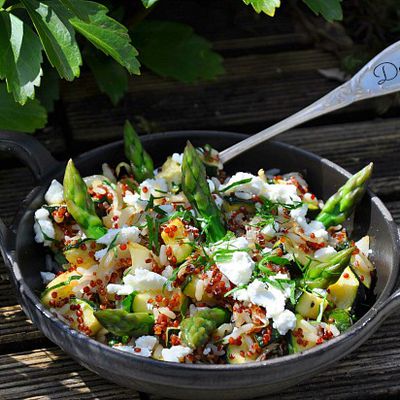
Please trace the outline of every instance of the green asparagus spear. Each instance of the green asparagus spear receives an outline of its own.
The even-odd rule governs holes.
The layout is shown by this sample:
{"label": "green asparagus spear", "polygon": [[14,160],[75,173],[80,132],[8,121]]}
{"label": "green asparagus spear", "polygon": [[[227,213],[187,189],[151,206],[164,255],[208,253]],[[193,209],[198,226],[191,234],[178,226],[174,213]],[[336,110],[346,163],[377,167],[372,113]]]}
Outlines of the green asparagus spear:
{"label": "green asparagus spear", "polygon": [[148,178],[152,178],[154,175],[154,167],[153,162],[151,158],[147,152],[143,148],[141,142],[131,123],[127,120],[124,126],[124,144],[125,154],[129,161],[130,161],[134,176],[136,181],[141,182]]}
{"label": "green asparagus spear", "polygon": [[154,316],[150,314],[141,312],[134,313],[130,313],[122,309],[108,309],[96,311],[94,314],[102,326],[112,333],[119,336],[142,336],[151,333],[154,323]]}
{"label": "green asparagus spear", "polygon": [[75,166],[72,160],[69,160],[65,170],[63,185],[64,185],[64,195],[68,211],[83,230],[88,237],[93,239],[97,239],[106,234],[107,230],[103,225],[102,220],[96,215],[95,206],[87,190],[87,187]]}
{"label": "green asparagus spear", "polygon": [[192,206],[196,211],[206,222],[206,226],[205,230],[208,241],[213,242],[220,240],[226,235],[226,230],[222,221],[222,216],[220,211],[216,205],[209,188],[206,177],[205,167],[195,148],[188,142],[184,152],[182,167],[182,188],[184,193]]}
{"label": "green asparagus spear", "polygon": [[209,340],[210,336],[217,327],[222,324],[229,321],[229,313],[224,309],[218,308],[209,309],[200,311],[192,317],[186,318],[181,322],[181,339],[184,344],[194,349],[205,344]]}
{"label": "green asparagus spear", "polygon": [[344,269],[349,265],[350,259],[355,247],[353,247],[340,251],[334,255],[327,261],[319,263],[313,262],[307,269],[304,276],[304,283],[308,288],[313,289],[318,288],[325,289],[339,278]]}
{"label": "green asparagus spear", "polygon": [[361,200],[366,190],[368,182],[372,173],[373,167],[373,163],[372,162],[354,175],[333,195],[327,201],[316,219],[324,224],[325,227],[335,226],[342,223],[350,216],[358,202]]}

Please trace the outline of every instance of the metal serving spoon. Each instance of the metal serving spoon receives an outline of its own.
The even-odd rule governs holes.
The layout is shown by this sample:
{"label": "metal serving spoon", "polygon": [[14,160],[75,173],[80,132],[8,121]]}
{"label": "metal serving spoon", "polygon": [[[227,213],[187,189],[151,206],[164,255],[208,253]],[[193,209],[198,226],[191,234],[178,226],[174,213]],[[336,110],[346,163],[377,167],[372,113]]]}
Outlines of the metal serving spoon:
{"label": "metal serving spoon", "polygon": [[358,101],[384,95],[395,92],[400,90],[400,40],[384,50],[376,56],[369,62],[351,79],[327,94],[307,107],[270,127],[224,150],[220,154],[220,158],[223,164],[245,151],[281,133],[305,122],[320,116],[345,107]]}

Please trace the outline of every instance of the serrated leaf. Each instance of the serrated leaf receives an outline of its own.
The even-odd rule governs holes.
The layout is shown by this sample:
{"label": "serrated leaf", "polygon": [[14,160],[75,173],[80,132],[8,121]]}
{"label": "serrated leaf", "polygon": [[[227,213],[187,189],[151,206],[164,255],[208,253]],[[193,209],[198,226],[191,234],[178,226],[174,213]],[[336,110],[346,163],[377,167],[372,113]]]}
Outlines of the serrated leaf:
{"label": "serrated leaf", "polygon": [[139,51],[139,58],[141,62],[154,72],[164,77],[170,77],[186,83],[212,79],[219,75],[224,73],[224,69],[222,65],[222,57],[211,49],[211,44],[204,38],[194,33],[193,29],[189,26],[181,23],[167,21],[147,20],[143,20],[132,33],[133,42]]}
{"label": "serrated leaf", "polygon": [[275,10],[280,7],[280,0],[243,0],[246,5],[252,5],[252,6],[257,13],[259,13],[263,12],[272,17],[275,15]]}
{"label": "serrated leaf", "polygon": [[23,106],[15,102],[11,94],[7,92],[5,83],[0,83],[0,130],[8,130],[31,133],[38,129],[43,128],[47,122],[47,114],[45,109],[40,104],[38,100],[30,100]]}
{"label": "serrated leaf", "polygon": [[153,5],[159,1],[160,0],[142,0],[142,3],[145,8],[149,8],[153,6]]}
{"label": "serrated leaf", "polygon": [[8,92],[12,93],[16,101],[23,105],[29,98],[33,99],[35,94],[35,86],[39,86],[42,73],[41,65],[42,61],[42,47],[39,39],[29,26],[14,15],[4,11],[0,11],[0,79],[6,79]]}
{"label": "serrated leaf", "polygon": [[113,105],[117,105],[126,92],[128,85],[128,76],[126,70],[119,64],[111,58],[106,56],[93,48],[88,48],[84,55],[85,60],[89,66],[94,76],[100,91],[108,95]]}
{"label": "serrated leaf", "polygon": [[21,0],[27,11],[38,33],[47,56],[50,62],[57,70],[60,76],[65,79],[71,81],[80,74],[80,66],[82,62],[80,51],[75,39],[75,33],[73,28],[68,20],[70,13],[59,0],[54,0],[42,2],[34,0]]}
{"label": "serrated leaf", "polygon": [[42,81],[40,86],[37,90],[37,97],[41,104],[48,112],[52,112],[54,109],[54,102],[59,99],[60,94],[59,81],[59,76],[56,70],[49,65],[44,64]]}
{"label": "serrated leaf", "polygon": [[341,4],[341,0],[303,0],[304,3],[317,15],[321,14],[327,21],[331,22],[343,19],[343,14]]}
{"label": "serrated leaf", "polygon": [[95,2],[79,0],[70,0],[76,7],[81,9],[84,13],[88,15],[88,22],[82,20],[77,17],[70,18],[70,21],[74,28],[87,39],[96,47],[104,53],[110,56],[127,69],[132,74],[140,74],[140,64],[137,59],[138,51],[132,46],[130,37],[126,28],[118,22],[107,15],[108,9],[104,6]]}

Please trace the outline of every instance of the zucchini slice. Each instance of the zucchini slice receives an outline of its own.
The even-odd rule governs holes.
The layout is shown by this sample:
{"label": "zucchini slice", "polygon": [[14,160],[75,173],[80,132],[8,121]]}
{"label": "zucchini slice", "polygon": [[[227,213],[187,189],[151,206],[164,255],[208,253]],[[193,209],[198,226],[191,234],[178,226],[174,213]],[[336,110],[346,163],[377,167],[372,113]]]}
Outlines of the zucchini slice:
{"label": "zucchini slice", "polygon": [[296,305],[295,309],[296,313],[301,314],[303,317],[313,319],[317,319],[317,318],[321,311],[322,306],[322,313],[328,305],[328,300],[322,298],[316,294],[308,292],[304,292],[300,297]]}
{"label": "zucchini slice", "polygon": [[347,267],[343,272],[337,282],[329,286],[327,290],[328,292],[328,300],[333,302],[335,304],[336,308],[349,310],[352,307],[357,295],[359,287],[359,281],[356,276],[352,271],[350,267]]}
{"label": "zucchini slice", "polygon": [[[95,336],[102,327],[101,325],[94,315],[94,309],[89,302],[83,300],[77,299],[72,299],[69,304],[77,305],[81,306],[79,310],[83,313],[80,317],[83,321],[82,325],[86,328],[85,332],[90,336]],[[78,318],[77,311],[68,309],[68,311],[63,315],[68,318],[71,327],[76,330],[79,330],[80,323],[78,322]]]}
{"label": "zucchini slice", "polygon": [[259,355],[257,352],[252,351],[246,338],[250,338],[253,343],[255,343],[254,337],[247,335],[248,336],[242,335],[242,344],[238,345],[228,344],[226,351],[226,359],[229,364],[242,364],[252,362],[256,360]]}
{"label": "zucchini slice", "polygon": [[173,254],[176,258],[177,264],[181,263],[191,254],[193,249],[192,245],[188,243],[189,241],[183,222],[179,218],[175,218],[169,222],[167,226],[162,230],[161,236],[165,244],[171,248]]}
{"label": "zucchini slice", "polygon": [[68,298],[73,294],[73,287],[77,285],[79,280],[82,276],[76,271],[67,271],[55,277],[51,282],[50,281],[41,295],[41,302],[49,308],[52,301],[58,302],[63,299]]}

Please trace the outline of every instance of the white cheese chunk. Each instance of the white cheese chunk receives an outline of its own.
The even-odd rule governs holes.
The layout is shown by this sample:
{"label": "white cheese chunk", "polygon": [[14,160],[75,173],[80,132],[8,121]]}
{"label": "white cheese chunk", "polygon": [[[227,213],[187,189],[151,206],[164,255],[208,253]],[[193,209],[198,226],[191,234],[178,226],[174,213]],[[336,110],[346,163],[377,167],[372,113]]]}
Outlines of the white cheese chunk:
{"label": "white cheese chunk", "polygon": [[[220,187],[220,191],[224,191],[224,194],[227,195],[237,192],[244,192],[256,195],[260,195],[264,187],[264,183],[260,177],[253,175],[249,173],[242,172],[238,172],[226,181]],[[247,181],[245,180],[249,180],[249,182],[239,184],[238,182],[243,181]],[[237,186],[233,184],[238,183]],[[226,188],[231,187],[228,189]]]}
{"label": "white cheese chunk", "polygon": [[53,179],[50,186],[47,191],[45,195],[45,201],[50,205],[58,205],[64,202],[64,194],[63,185],[57,181],[58,180]]}
{"label": "white cheese chunk", "polygon": [[156,337],[148,335],[144,336],[142,336],[136,339],[135,344],[135,354],[145,357],[150,357],[152,353],[154,348],[158,343],[158,341]]}
{"label": "white cheese chunk", "polygon": [[133,243],[137,243],[139,241],[140,229],[134,226],[129,227],[124,227],[116,229],[109,229],[105,235],[99,238],[96,242],[99,244],[103,244],[108,246],[112,243],[119,244],[125,244],[129,242]]}
{"label": "white cheese chunk", "polygon": [[288,204],[292,204],[295,202],[301,201],[300,197],[297,194],[297,186],[290,184],[264,184],[264,190],[262,193],[266,198],[272,201],[277,202]]}
{"label": "white cheese chunk", "polygon": [[337,252],[332,246],[329,246],[322,248],[315,251],[314,256],[314,258],[321,261],[325,261],[329,259],[332,255],[336,254]]}
{"label": "white cheese chunk", "polygon": [[162,178],[157,178],[155,179],[147,179],[142,182],[139,187],[140,191],[140,195],[141,199],[145,200],[149,200],[151,195],[154,197],[161,197],[166,192],[168,192],[168,185],[166,180]]}
{"label": "white cheese chunk", "polygon": [[252,259],[249,254],[243,251],[236,251],[232,253],[232,257],[229,261],[221,262],[215,262],[218,268],[230,281],[236,285],[242,285],[248,283],[252,275],[255,265],[254,261]]}
{"label": "white cheese chunk", "polygon": [[51,222],[49,211],[43,208],[37,209],[34,215],[35,221],[34,227],[35,237],[35,241],[38,243],[42,243],[46,246],[51,246],[52,241],[55,237],[55,231],[52,220]]}
{"label": "white cheese chunk", "polygon": [[179,346],[173,346],[170,348],[166,348],[162,350],[162,356],[164,361],[173,362],[182,362],[185,356],[186,356],[192,353],[192,349],[189,348],[181,345],[177,345]]}
{"label": "white cheese chunk", "polygon": [[309,237],[312,233],[315,238],[326,240],[328,239],[328,233],[322,223],[314,220],[309,223],[308,224],[306,220],[306,216],[308,209],[307,205],[305,203],[300,207],[290,211],[291,216],[300,226],[304,230],[304,234]]}
{"label": "white cheese chunk", "polygon": [[289,310],[284,310],[284,311],[274,318],[273,325],[274,328],[278,330],[278,331],[281,335],[285,335],[289,330],[293,330],[295,328],[296,324],[296,317],[294,313]]}
{"label": "white cheese chunk", "polygon": [[183,153],[173,153],[171,157],[174,161],[181,165],[183,161]]}
{"label": "white cheese chunk", "polygon": [[109,293],[115,293],[119,295],[128,295],[134,291],[142,292],[151,291],[161,291],[165,286],[167,282],[167,278],[163,277],[163,276],[148,270],[140,268],[136,268],[133,272],[135,274],[128,274],[123,277],[123,284],[110,284],[106,287]]}

